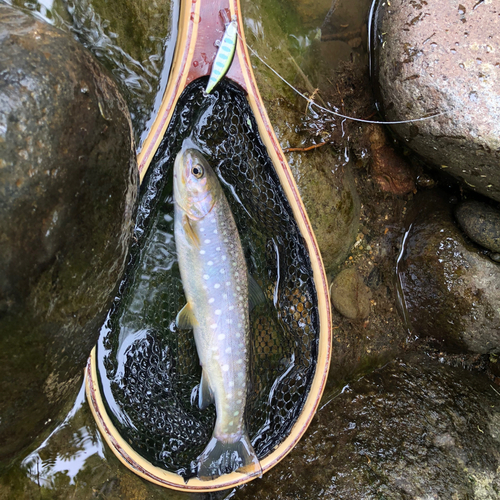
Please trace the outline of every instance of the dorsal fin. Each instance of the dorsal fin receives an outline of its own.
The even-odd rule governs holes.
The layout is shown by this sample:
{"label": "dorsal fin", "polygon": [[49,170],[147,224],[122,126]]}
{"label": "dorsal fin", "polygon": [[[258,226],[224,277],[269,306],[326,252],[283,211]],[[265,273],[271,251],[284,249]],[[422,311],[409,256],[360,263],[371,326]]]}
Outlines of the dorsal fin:
{"label": "dorsal fin", "polygon": [[249,311],[251,311],[258,305],[262,304],[266,302],[266,298],[261,288],[255,279],[248,273],[248,291],[249,307]]}

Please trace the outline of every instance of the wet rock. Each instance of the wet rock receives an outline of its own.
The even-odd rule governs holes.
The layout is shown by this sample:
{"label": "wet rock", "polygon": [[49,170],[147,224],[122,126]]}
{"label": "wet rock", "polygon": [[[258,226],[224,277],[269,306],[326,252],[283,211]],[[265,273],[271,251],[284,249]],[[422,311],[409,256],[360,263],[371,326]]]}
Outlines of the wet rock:
{"label": "wet rock", "polygon": [[416,337],[434,339],[438,347],[449,352],[462,352],[469,351],[477,353],[500,352],[500,266],[493,262],[468,241],[454,223],[451,206],[435,193],[431,191],[415,197],[413,210],[407,215],[410,228],[405,237],[405,243],[398,264],[398,279],[403,312],[409,329]]}
{"label": "wet rock", "polygon": [[49,2],[42,0],[15,0],[16,5],[35,12],[52,25],[69,33],[94,54],[97,60],[110,70],[129,108],[138,144],[141,133],[143,138],[149,115],[154,113],[153,108],[159,106],[159,102],[154,102],[157,94],[161,94],[165,90],[175,43],[177,19],[171,0],[155,2],[141,0],[81,0],[69,3],[64,0],[53,0]]}
{"label": "wet rock", "polygon": [[11,457],[35,439],[78,386],[88,354],[95,342],[118,280],[122,272],[132,229],[138,179],[130,118],[125,104],[112,80],[92,56],[69,36],[50,26],[4,4],[0,5],[0,165],[0,343],[0,462]]}
{"label": "wet rock", "polygon": [[378,125],[372,125],[369,135],[370,145],[371,143],[372,176],[375,181],[383,191],[398,195],[409,194],[415,190],[415,176],[410,167],[394,149],[388,144],[382,127]]}
{"label": "wet rock", "polygon": [[359,273],[353,268],[346,268],[337,275],[332,283],[330,290],[332,304],[342,315],[350,319],[357,320],[364,319],[368,317],[370,313],[370,304],[371,294],[370,290],[365,284]]}
{"label": "wet rock", "polygon": [[332,6],[332,0],[292,0],[287,4],[292,7],[300,18],[302,26],[311,27],[315,27],[323,21],[330,10]]}
{"label": "wet rock", "polygon": [[304,437],[286,458],[260,479],[247,484],[232,494],[231,499],[282,500],[294,498],[348,500],[366,498],[402,499],[473,498],[477,500],[494,500],[500,490],[500,399],[485,377],[420,358],[394,362],[351,385],[320,409]]}
{"label": "wet rock", "polygon": [[344,162],[340,155],[335,155],[329,150],[310,154],[304,153],[293,153],[287,157],[314,231],[327,273],[335,270],[346,258],[355,240],[359,225],[360,203],[353,177],[350,169],[352,164]]}
{"label": "wet rock", "polygon": [[[295,151],[287,154],[287,158],[313,228],[327,272],[332,272],[343,262],[356,238],[359,224],[360,203],[351,169],[352,165],[343,149],[334,150],[326,145],[307,152]],[[258,86],[266,106],[267,111],[281,147],[303,147],[304,136],[301,132],[303,128],[303,113],[298,111],[297,106],[290,104],[296,97],[285,84],[269,73],[268,69],[261,64],[254,69]],[[292,61],[291,54],[284,48],[282,52],[271,49],[277,47],[287,38],[272,15],[264,16],[265,9],[271,8],[263,2],[258,15],[252,11],[253,22],[245,28],[252,46],[268,63],[289,81],[293,81],[297,76],[297,67]],[[258,23],[262,30],[263,36],[255,39],[252,35],[254,23]],[[306,107],[306,103],[300,102],[300,106]]]}
{"label": "wet rock", "polygon": [[434,119],[392,127],[407,144],[432,164],[461,180],[467,187],[496,200],[500,200],[500,106],[499,63],[494,41],[500,29],[498,6],[495,2],[480,2],[469,0],[460,3],[435,0],[411,2],[398,0],[389,2],[379,2],[374,29],[376,80],[386,118],[391,121],[417,118],[438,112],[444,113]]}
{"label": "wet rock", "polygon": [[475,242],[493,252],[500,252],[500,211],[490,206],[480,202],[474,201],[467,201],[459,205],[455,213],[457,219],[464,232]]}

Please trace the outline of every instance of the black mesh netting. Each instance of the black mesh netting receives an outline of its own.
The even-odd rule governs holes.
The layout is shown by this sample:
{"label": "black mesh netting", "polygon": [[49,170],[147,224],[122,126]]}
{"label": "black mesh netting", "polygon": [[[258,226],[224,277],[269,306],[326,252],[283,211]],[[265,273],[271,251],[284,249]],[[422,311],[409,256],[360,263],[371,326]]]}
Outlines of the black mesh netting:
{"label": "black mesh netting", "polygon": [[219,176],[236,219],[249,270],[264,292],[268,301],[251,311],[251,378],[246,410],[247,428],[257,455],[261,458],[273,451],[287,436],[301,411],[314,375],[319,333],[319,323],[316,295],[308,253],[276,174],[258,133],[256,124],[244,93],[226,80],[208,97],[202,92],[206,83],[203,78],[187,87],[179,101],[169,127],[143,185],[133,246],[126,276],[98,344],[98,365],[101,389],[110,415],[118,430],[137,452],[152,463],[188,478],[196,473],[195,461],[211,437],[215,419],[214,406],[202,411],[190,401],[193,388],[198,384],[201,374],[192,331],[176,329],[175,318],[185,301],[176,258],[173,224],[172,172],[174,159],[185,138],[190,137],[198,146]]}

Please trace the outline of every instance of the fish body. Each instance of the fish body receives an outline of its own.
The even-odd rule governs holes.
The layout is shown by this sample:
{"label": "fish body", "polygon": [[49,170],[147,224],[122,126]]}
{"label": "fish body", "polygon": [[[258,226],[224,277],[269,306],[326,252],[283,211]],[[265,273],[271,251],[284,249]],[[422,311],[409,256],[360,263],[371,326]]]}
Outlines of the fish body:
{"label": "fish body", "polygon": [[179,266],[187,304],[177,316],[178,327],[192,327],[202,370],[202,377],[198,392],[198,402],[201,409],[214,402],[217,416],[212,438],[207,447],[198,458],[198,476],[202,479],[212,478],[235,470],[251,475],[261,473],[261,467],[250,442],[245,426],[244,415],[247,392],[249,353],[249,325],[248,274],[239,236],[233,216],[216,174],[197,150],[187,148],[178,154],[174,166],[175,237]]}
{"label": "fish body", "polygon": [[217,84],[225,75],[229,69],[233,60],[236,47],[236,41],[238,32],[238,28],[236,16],[233,16],[232,20],[226,27],[224,35],[220,44],[213,64],[211,73],[205,92],[210,93]]}

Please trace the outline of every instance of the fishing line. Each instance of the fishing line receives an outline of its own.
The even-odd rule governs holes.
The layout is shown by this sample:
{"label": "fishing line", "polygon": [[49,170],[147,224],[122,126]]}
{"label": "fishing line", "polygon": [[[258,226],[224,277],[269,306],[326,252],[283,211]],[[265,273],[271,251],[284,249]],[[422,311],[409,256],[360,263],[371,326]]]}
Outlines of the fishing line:
{"label": "fishing line", "polygon": [[407,120],[397,121],[380,121],[370,120],[352,117],[339,113],[324,107],[316,103],[310,98],[306,96],[297,89],[285,79],[264,60],[257,53],[247,42],[246,45],[251,52],[269,69],[288,86],[300,96],[309,102],[309,106],[314,106],[323,111],[334,115],[338,117],[364,123],[389,125],[404,124],[428,120],[447,113],[446,111],[441,112],[425,117]]}

